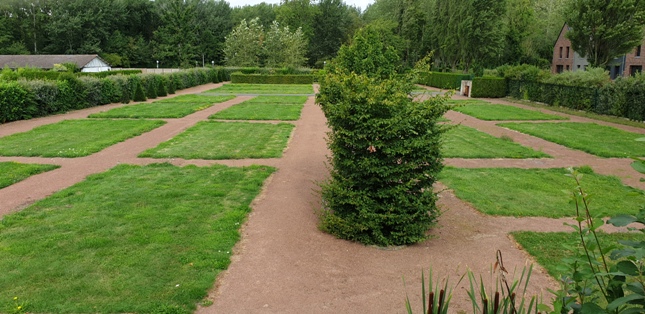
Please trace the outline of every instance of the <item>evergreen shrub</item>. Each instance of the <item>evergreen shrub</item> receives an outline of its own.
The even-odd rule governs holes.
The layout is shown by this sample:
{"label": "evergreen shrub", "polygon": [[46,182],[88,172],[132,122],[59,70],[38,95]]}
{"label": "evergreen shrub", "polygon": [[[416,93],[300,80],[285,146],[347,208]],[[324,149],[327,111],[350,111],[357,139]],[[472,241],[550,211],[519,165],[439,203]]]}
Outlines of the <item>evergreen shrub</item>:
{"label": "evergreen shrub", "polygon": [[140,76],[136,75],[130,75],[128,78],[128,82],[129,88],[131,92],[133,102],[134,101],[145,101],[147,100],[146,96],[142,82],[142,78]]}
{"label": "evergreen shrub", "polygon": [[418,76],[417,82],[420,84],[433,87],[444,89],[461,89],[461,80],[472,80],[473,76],[469,74],[456,73],[434,72],[420,72]]}
{"label": "evergreen shrub", "polygon": [[321,216],[321,228],[341,238],[381,246],[400,245],[419,242],[427,239],[427,231],[435,222],[439,214],[432,186],[442,168],[441,147],[441,136],[446,129],[436,121],[449,109],[444,98],[432,98],[423,102],[415,102],[408,96],[413,89],[412,78],[397,79],[396,66],[401,63],[393,48],[385,45],[379,32],[367,27],[357,32],[350,46],[343,46],[339,52],[338,57],[329,64],[327,74],[320,81],[320,92],[315,99],[324,112],[331,130],[328,134],[328,145],[331,152],[331,178],[322,185],[323,210]]}
{"label": "evergreen shrub", "polygon": [[499,98],[506,97],[507,93],[507,83],[504,78],[492,77],[475,77],[472,84],[471,97],[490,98]]}

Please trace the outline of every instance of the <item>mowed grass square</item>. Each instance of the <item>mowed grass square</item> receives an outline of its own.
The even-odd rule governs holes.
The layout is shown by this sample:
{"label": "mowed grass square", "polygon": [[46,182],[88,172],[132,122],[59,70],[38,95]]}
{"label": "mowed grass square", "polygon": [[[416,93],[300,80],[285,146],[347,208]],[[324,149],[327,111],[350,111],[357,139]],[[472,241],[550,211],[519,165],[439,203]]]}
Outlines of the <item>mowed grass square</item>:
{"label": "mowed grass square", "polygon": [[567,118],[556,115],[547,114],[537,111],[524,109],[506,105],[496,104],[490,104],[470,103],[462,106],[458,106],[452,109],[479,119],[492,121],[493,120],[567,120]]}
{"label": "mowed grass square", "polygon": [[[575,180],[567,175],[567,170],[559,168],[551,169],[484,168],[475,168],[471,169],[447,167],[441,172],[439,180],[452,189],[457,197],[472,204],[476,209],[488,215],[525,217],[547,217],[551,218],[572,217],[576,215],[575,205],[570,202],[572,193],[567,193],[563,191],[573,191],[576,185]],[[645,195],[643,191],[624,185],[618,178],[596,174],[588,167],[583,167],[582,188],[589,194],[593,195],[591,206],[592,214],[607,217],[622,213],[636,214],[645,202]]]}
{"label": "mowed grass square", "polygon": [[299,119],[304,103],[308,98],[305,96],[259,96],[216,113],[208,118],[212,119],[239,120],[280,120],[291,121]]}
{"label": "mowed grass square", "polygon": [[49,157],[77,157],[88,156],[114,144],[121,142],[127,139],[144,133],[163,125],[165,121],[153,120],[115,120],[82,119],[78,120],[65,120],[57,123],[41,126],[26,132],[14,134],[0,138],[0,156],[25,156],[30,157],[34,156]]}
{"label": "mowed grass square", "polygon": [[304,94],[308,95],[314,93],[312,85],[294,84],[247,84],[232,83],[226,84],[218,88],[207,91],[203,93],[231,94]]}
{"label": "mowed grass square", "polygon": [[[538,263],[544,267],[552,277],[559,278],[563,274],[559,268],[563,258],[575,257],[576,251],[571,249],[577,247],[580,242],[580,237],[578,233],[570,232],[533,232],[523,231],[521,232],[513,232],[512,236],[530,255],[534,256]],[[640,241],[645,241],[645,235],[641,233],[615,233],[609,234],[600,232],[597,234],[601,244],[605,247],[616,244],[619,240]]]}
{"label": "mowed grass square", "polygon": [[572,122],[552,123],[501,123],[497,125],[541,138],[567,147],[580,150],[602,157],[645,157],[645,141],[641,140],[645,135],[636,133],[632,133],[608,126],[604,126],[593,123],[576,123]]}
{"label": "mowed grass square", "polygon": [[518,144],[509,139],[507,140],[499,138],[466,126],[455,126],[446,133],[444,139],[443,152],[443,156],[447,158],[539,158],[550,157],[549,155]]}
{"label": "mowed grass square", "polygon": [[155,148],[144,151],[138,157],[199,159],[234,159],[257,158],[276,158],[281,157],[295,126],[291,124],[283,123],[278,124],[258,123],[228,122],[203,121],[185,131],[174,138],[161,144]]}
{"label": "mowed grass square", "polygon": [[8,186],[23,180],[33,175],[59,168],[60,166],[55,165],[41,164],[26,164],[14,162],[0,162],[0,189]]}
{"label": "mowed grass square", "polygon": [[11,301],[15,295],[26,304],[25,311],[35,313],[191,313],[213,285],[217,274],[229,265],[233,246],[240,238],[238,230],[250,210],[249,205],[259,192],[265,179],[275,170],[271,167],[259,166],[236,168],[221,166],[204,167],[188,166],[180,168],[167,164],[156,164],[145,166],[120,165],[104,173],[90,176],[84,181],[57,193],[19,212],[5,216],[0,224],[0,301],[0,312],[7,313],[16,310]]}
{"label": "mowed grass square", "polygon": [[169,99],[166,101],[162,101],[150,103],[138,104],[117,108],[104,112],[89,115],[90,118],[180,118],[210,107],[216,103],[220,103],[234,98],[234,96],[210,96],[212,97],[199,96],[202,98],[193,102],[180,100],[176,102],[170,102],[174,99]]}

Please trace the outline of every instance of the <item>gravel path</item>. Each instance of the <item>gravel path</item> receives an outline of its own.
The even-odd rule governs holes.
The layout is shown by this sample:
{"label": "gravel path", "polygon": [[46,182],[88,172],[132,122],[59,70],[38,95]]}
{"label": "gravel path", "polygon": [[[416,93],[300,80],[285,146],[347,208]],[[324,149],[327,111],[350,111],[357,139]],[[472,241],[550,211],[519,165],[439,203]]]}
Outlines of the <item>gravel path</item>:
{"label": "gravel path", "polygon": [[[493,217],[482,215],[439,183],[440,205],[444,212],[431,234],[436,237],[418,245],[388,249],[370,247],[337,239],[318,230],[316,210],[320,208],[316,182],[324,180],[328,172],[325,164],[328,153],[325,142],[326,125],[324,116],[312,97],[307,100],[285,155],[280,159],[228,160],[220,161],[136,158],[137,154],[169,139],[212,114],[254,96],[241,96],[180,119],[166,119],[167,124],[152,131],[112,146],[98,153],[83,158],[36,158],[0,157],[0,161],[59,164],[61,168],[35,176],[0,190],[0,216],[23,208],[34,202],[84,179],[88,175],[104,171],[120,163],[145,164],[156,162],[169,162],[176,165],[210,165],[216,163],[232,166],[263,164],[277,167],[278,171],[268,180],[262,193],[254,202],[252,212],[242,230],[242,239],[237,245],[229,269],[221,274],[209,295],[214,304],[199,309],[197,313],[403,313],[406,291],[402,278],[406,280],[407,292],[414,306],[420,304],[420,273],[432,266],[434,273],[456,282],[467,267],[487,278],[497,249],[503,251],[506,269],[521,268],[530,258],[507,234],[517,230],[546,231],[570,231],[563,223],[566,219]],[[630,160],[614,158],[601,158],[497,126],[492,122],[484,121],[456,112],[448,112],[447,117],[455,122],[498,136],[507,135],[520,144],[542,150],[555,158],[547,159],[447,159],[446,164],[461,167],[499,167],[544,168],[589,165],[598,173],[616,175],[626,184],[645,190],[645,183],[638,181],[642,176],[630,167]],[[124,105],[113,104],[54,116],[0,125],[0,136],[27,131],[37,126],[67,119],[84,118],[89,114]],[[544,291],[545,297],[549,297],[546,288],[554,288],[558,285],[537,265],[537,270],[531,280],[532,292]],[[459,309],[470,311],[464,281],[455,291],[453,302],[455,314]],[[175,95],[204,92],[221,84],[209,84],[179,92]],[[645,134],[645,130],[603,122],[593,122]],[[570,117],[572,121],[588,122],[592,120],[544,110],[539,111]],[[536,110],[532,108],[495,99],[490,101]]]}

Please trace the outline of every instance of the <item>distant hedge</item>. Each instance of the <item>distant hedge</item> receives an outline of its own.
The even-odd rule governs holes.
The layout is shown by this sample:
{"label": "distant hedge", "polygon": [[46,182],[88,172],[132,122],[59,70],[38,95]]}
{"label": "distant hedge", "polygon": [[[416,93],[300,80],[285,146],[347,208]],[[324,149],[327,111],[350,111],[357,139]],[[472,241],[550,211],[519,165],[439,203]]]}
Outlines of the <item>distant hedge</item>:
{"label": "distant hedge", "polygon": [[472,84],[471,97],[492,98],[499,98],[506,97],[507,93],[507,83],[504,78],[494,77],[474,77]]}
{"label": "distant hedge", "polygon": [[472,80],[472,75],[468,74],[455,73],[433,72],[420,72],[417,84],[418,83],[423,85],[445,89],[460,89],[462,80]]}
{"label": "distant hedge", "polygon": [[313,84],[314,80],[314,75],[275,75],[253,74],[244,74],[241,72],[231,73],[231,82],[234,83],[266,84]]}
{"label": "distant hedge", "polygon": [[200,68],[165,74],[121,74],[104,77],[84,76],[78,77],[71,73],[66,72],[58,73],[57,80],[36,80],[0,81],[0,123],[27,119],[62,112],[119,102],[141,101],[173,93],[178,90],[209,83],[218,83],[229,77],[229,73],[223,68]]}
{"label": "distant hedge", "polygon": [[600,88],[559,85],[532,81],[508,80],[508,94],[515,98],[529,100],[555,106],[559,106],[602,114],[627,118],[636,121],[645,121],[645,76],[621,78]]}

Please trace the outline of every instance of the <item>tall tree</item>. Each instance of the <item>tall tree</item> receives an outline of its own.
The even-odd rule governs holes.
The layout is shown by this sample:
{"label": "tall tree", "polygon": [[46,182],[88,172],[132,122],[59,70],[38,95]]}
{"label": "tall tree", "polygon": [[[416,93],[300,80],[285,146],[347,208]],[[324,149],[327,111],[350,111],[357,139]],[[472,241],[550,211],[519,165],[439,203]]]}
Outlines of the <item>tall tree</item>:
{"label": "tall tree", "polygon": [[464,71],[468,72],[469,68],[474,65],[483,72],[483,67],[489,65],[496,57],[498,58],[502,52],[504,45],[504,37],[502,20],[500,17],[504,16],[505,10],[505,2],[498,0],[468,0],[466,13],[462,18],[464,22],[459,32],[460,36],[463,40],[460,44]]}
{"label": "tall tree", "polygon": [[226,64],[230,66],[260,66],[260,55],[262,48],[263,27],[259,23],[259,18],[254,18],[248,22],[244,20],[241,21],[226,38],[224,50]]}
{"label": "tall tree", "polygon": [[264,36],[263,48],[265,59],[264,65],[268,67],[298,67],[303,65],[306,59],[305,56],[307,44],[301,29],[299,28],[295,31],[291,32],[288,26],[283,27],[276,21],[274,21]]}
{"label": "tall tree", "polygon": [[249,21],[255,18],[258,18],[258,23],[265,28],[270,27],[271,23],[277,18],[276,13],[276,8],[279,6],[272,4],[268,4],[264,2],[254,5],[247,5],[240,7],[234,7],[231,15],[232,21],[232,25],[237,25],[243,20]]}
{"label": "tall tree", "polygon": [[320,0],[316,7],[315,14],[313,20],[313,37],[310,42],[309,51],[309,65],[315,65],[317,61],[320,67],[323,60],[330,59],[334,57],[341,46],[354,32],[360,25],[356,24],[360,21],[356,18],[359,14],[356,8],[347,6],[342,0]]}
{"label": "tall tree", "polygon": [[587,58],[592,67],[604,67],[613,59],[629,51],[640,44],[644,38],[645,20],[645,1],[639,0],[616,0],[610,1],[588,0],[572,0],[569,4],[568,9],[569,13],[567,18],[568,24],[572,29],[567,32],[567,37],[572,41],[572,48],[582,56]]}
{"label": "tall tree", "polygon": [[197,49],[197,13],[199,0],[157,0],[156,3],[159,16],[163,23],[154,33],[155,49],[155,57],[161,62],[166,65],[186,67],[193,65],[197,60],[199,53]]}

